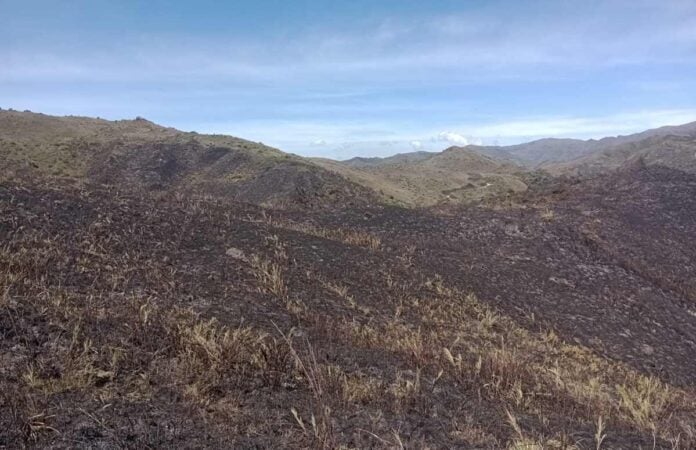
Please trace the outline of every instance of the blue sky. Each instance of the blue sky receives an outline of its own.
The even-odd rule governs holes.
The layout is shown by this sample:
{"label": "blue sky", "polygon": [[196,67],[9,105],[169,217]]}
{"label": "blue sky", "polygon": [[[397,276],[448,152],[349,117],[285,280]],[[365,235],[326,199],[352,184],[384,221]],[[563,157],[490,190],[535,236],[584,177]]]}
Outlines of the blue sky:
{"label": "blue sky", "polygon": [[455,143],[510,144],[549,136],[586,138],[629,133],[657,126],[696,121],[696,0],[414,1],[410,0],[178,1],[68,1],[0,0],[0,107],[64,115],[73,114],[118,119],[139,116],[180,129],[236,135],[303,155],[346,158],[358,155],[385,155],[417,149],[440,150]]}

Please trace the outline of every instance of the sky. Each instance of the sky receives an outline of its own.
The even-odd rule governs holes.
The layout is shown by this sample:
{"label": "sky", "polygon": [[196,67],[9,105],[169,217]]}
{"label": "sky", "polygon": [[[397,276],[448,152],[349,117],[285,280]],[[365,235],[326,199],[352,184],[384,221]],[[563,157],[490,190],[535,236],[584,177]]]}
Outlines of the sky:
{"label": "sky", "polygon": [[417,150],[438,151],[455,144],[507,145],[545,137],[595,138],[636,132],[655,127],[696,121],[696,0],[468,0],[242,0],[226,1],[0,0],[0,107],[62,115],[83,115],[114,119],[141,117],[182,130],[235,135],[302,155],[344,159],[356,156],[381,156]]}

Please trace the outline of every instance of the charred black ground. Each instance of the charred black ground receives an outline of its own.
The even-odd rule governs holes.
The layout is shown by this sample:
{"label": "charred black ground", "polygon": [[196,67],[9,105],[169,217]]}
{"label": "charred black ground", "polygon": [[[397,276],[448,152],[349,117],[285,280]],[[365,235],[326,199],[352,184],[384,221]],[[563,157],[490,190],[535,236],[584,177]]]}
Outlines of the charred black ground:
{"label": "charred black ground", "polygon": [[[282,156],[262,171],[255,158],[253,176],[225,191],[225,168],[218,165],[209,190],[200,167],[237,161],[228,147],[175,142],[158,147],[122,145],[112,171],[97,172],[94,164],[80,180],[16,166],[0,182],[0,445],[9,448],[270,448],[694,448],[696,438],[696,176],[663,166],[634,164],[591,179],[528,175],[528,191],[503,195],[474,204],[408,209],[383,205],[347,180]],[[134,171],[150,167],[158,178],[151,184]],[[288,190],[265,191],[275,181]],[[166,155],[174,155],[175,167],[167,166]]]}

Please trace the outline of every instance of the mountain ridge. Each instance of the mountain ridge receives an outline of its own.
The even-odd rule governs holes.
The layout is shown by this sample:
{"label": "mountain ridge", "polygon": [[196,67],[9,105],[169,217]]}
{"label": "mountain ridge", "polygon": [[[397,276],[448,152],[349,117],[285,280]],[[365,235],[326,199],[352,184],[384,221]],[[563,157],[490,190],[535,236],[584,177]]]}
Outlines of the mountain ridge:
{"label": "mountain ridge", "polygon": [[[556,137],[543,138],[523,143],[503,146],[476,145],[472,144],[460,147],[469,149],[499,159],[509,159],[530,168],[538,167],[545,163],[567,162],[595,152],[604,151],[615,146],[643,140],[650,137],[671,135],[678,136],[696,136],[696,121],[680,125],[670,125],[647,130],[627,135],[609,136],[597,139],[554,138]],[[413,156],[418,159],[420,154],[427,154],[429,158],[440,152],[428,152],[419,151],[400,153],[385,157],[373,157],[369,158],[357,157],[340,162],[353,165],[352,161],[359,161],[360,166],[389,163],[393,160],[406,160]]]}
{"label": "mountain ridge", "polygon": [[237,137],[186,132],[156,124],[143,118],[116,121],[78,116],[59,117],[25,111],[0,110],[0,167],[6,176],[27,175],[34,173],[151,190],[164,189],[199,191],[210,195],[278,207],[318,207],[334,203],[366,204],[383,203],[412,207],[428,207],[442,204],[476,202],[522,192],[537,178],[535,171],[540,170],[552,175],[592,176],[620,168],[642,157],[648,165],[664,165],[675,169],[696,172],[692,149],[696,152],[696,122],[675,126],[667,126],[630,135],[587,140],[548,138],[511,146],[451,146],[440,152],[419,152],[401,153],[383,158],[356,157],[345,161],[337,161],[324,158],[306,158]]}
{"label": "mountain ridge", "polygon": [[316,159],[317,163],[328,169],[336,172],[351,180],[369,187],[380,194],[385,201],[411,207],[426,207],[446,203],[464,203],[526,190],[527,186],[517,174],[522,168],[507,160],[500,160],[465,147],[452,146],[442,152],[436,153],[419,152],[414,156],[403,154],[381,159],[359,160],[352,159],[347,162],[334,161],[326,159]]}
{"label": "mountain ridge", "polygon": [[112,121],[76,116],[57,117],[36,113],[1,110],[0,115],[0,168],[5,176],[50,176],[151,190],[188,190],[245,201],[276,206],[318,207],[333,202],[372,203],[374,195],[367,189],[322,168],[308,160],[262,144],[230,136],[198,134],[160,126],[144,119]]}

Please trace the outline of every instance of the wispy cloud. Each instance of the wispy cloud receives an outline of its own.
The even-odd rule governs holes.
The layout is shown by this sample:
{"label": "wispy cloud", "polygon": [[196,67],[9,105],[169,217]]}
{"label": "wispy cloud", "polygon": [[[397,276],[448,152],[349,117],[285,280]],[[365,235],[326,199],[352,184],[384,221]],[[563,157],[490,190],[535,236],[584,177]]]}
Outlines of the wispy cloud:
{"label": "wispy cloud", "polygon": [[[77,49],[43,43],[37,49],[14,41],[11,46],[0,44],[0,54],[5,62],[0,68],[0,80],[52,79],[87,80],[149,80],[218,79],[298,83],[324,78],[329,74],[339,78],[362,79],[377,76],[393,81],[427,77],[436,78],[448,76],[438,70],[456,70],[454,75],[468,78],[507,77],[511,71],[540,66],[589,69],[647,62],[677,64],[692,63],[696,57],[696,8],[693,2],[611,1],[579,9],[576,3],[544,2],[544,7],[533,8],[538,14],[518,15],[496,15],[481,11],[416,18],[387,18],[375,24],[366,24],[347,31],[317,30],[298,36],[259,40],[234,35],[182,36],[143,34],[130,36],[106,47],[85,42],[76,43]],[[516,74],[531,77],[539,72]]]}

